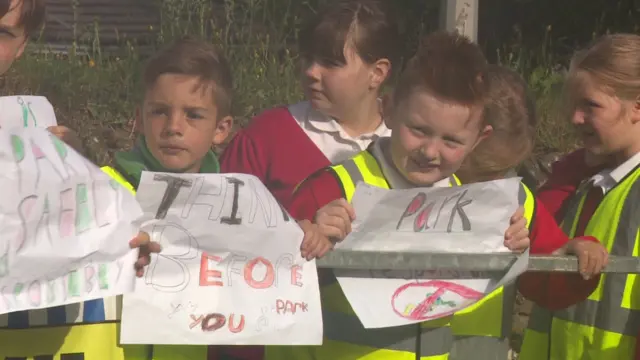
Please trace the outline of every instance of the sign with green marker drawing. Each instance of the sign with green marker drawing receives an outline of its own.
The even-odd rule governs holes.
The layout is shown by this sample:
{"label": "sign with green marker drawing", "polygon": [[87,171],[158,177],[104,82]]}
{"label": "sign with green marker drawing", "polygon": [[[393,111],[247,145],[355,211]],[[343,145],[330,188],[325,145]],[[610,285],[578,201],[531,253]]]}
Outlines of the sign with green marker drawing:
{"label": "sign with green marker drawing", "polygon": [[57,122],[53,106],[46,98],[41,96],[20,95],[18,96],[10,96],[0,97],[0,128],[8,128],[12,127],[31,128],[37,127],[44,128],[57,125]]}
{"label": "sign with green marker drawing", "polygon": [[17,311],[43,308],[74,303],[122,294],[133,290],[135,277],[133,265],[138,252],[130,249],[128,243],[138,231],[135,221],[142,216],[142,211],[133,194],[113,180],[96,166],[44,129],[27,127],[0,128],[0,187],[4,190],[0,201],[0,227],[2,234],[0,241],[0,314]]}

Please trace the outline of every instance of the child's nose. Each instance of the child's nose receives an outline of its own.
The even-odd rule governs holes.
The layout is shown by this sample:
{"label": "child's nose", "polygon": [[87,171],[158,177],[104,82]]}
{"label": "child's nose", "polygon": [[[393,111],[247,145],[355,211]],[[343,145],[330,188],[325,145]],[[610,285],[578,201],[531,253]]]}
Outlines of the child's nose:
{"label": "child's nose", "polygon": [[585,116],[584,112],[577,110],[573,112],[572,119],[571,119],[573,124],[576,125],[583,125],[585,122]]}
{"label": "child's nose", "polygon": [[439,151],[438,142],[435,140],[431,139],[426,141],[423,145],[422,150],[423,156],[428,159],[437,159]]}
{"label": "child's nose", "polygon": [[318,62],[310,62],[306,68],[304,73],[306,77],[310,79],[315,81],[319,81],[320,78],[321,66],[316,63]]}
{"label": "child's nose", "polygon": [[183,115],[179,114],[171,114],[166,124],[166,131],[170,134],[182,134],[184,130],[184,126],[186,122],[186,120]]}

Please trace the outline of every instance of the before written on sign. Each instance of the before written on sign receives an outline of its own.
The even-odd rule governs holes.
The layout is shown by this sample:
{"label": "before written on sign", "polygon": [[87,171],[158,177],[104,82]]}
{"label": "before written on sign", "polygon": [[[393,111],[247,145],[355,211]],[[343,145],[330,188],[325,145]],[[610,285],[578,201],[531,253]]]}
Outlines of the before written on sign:
{"label": "before written on sign", "polygon": [[138,280],[135,293],[124,297],[121,342],[128,344],[263,344],[312,345],[322,343],[322,321],[315,261],[308,262],[299,255],[304,233],[255,176],[238,174],[173,174],[144,172],[142,177],[137,198],[145,213],[142,229],[151,235],[152,240],[161,243],[162,253],[153,256],[144,278]]}

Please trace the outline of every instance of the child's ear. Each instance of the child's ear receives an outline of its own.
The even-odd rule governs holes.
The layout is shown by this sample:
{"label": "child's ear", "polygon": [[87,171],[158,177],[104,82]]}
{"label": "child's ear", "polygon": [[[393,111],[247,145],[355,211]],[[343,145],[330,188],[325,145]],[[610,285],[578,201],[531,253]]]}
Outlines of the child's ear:
{"label": "child's ear", "polygon": [[143,123],[142,110],[138,105],[135,110],[134,120],[133,129],[134,133],[138,134],[143,134]]}
{"label": "child's ear", "polygon": [[492,134],[493,130],[492,126],[490,125],[485,125],[483,129],[481,130],[477,140],[473,147],[474,148],[483,140],[490,136]]}
{"label": "child's ear", "polygon": [[632,124],[636,124],[640,122],[640,97],[638,97],[633,104],[631,111],[631,120]]}
{"label": "child's ear", "polygon": [[372,66],[371,78],[370,83],[370,89],[379,89],[387,78],[391,69],[391,64],[389,60],[384,58],[376,61]]}
{"label": "child's ear", "polygon": [[230,134],[233,127],[233,117],[229,115],[222,118],[217,121],[216,127],[212,141],[213,146],[221,145],[227,138]]}

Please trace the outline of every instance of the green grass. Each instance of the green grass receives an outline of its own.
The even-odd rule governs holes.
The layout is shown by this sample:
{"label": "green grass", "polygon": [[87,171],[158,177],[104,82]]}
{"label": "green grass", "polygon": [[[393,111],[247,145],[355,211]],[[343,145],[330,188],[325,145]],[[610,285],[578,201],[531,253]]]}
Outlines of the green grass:
{"label": "green grass", "polygon": [[[148,29],[156,39],[155,45],[159,46],[187,34],[204,38],[221,45],[233,66],[235,88],[233,113],[238,124],[245,125],[257,112],[275,105],[290,103],[301,99],[295,46],[302,15],[310,13],[317,2],[289,0],[225,0],[223,8],[211,9],[211,1],[203,0],[186,1],[166,0],[162,2],[162,24],[159,29]],[[131,144],[131,122],[141,95],[139,80],[144,61],[135,44],[124,40],[118,56],[108,56],[101,51],[98,22],[92,28],[83,29],[83,43],[90,49],[87,56],[58,56],[50,54],[26,55],[14,65],[1,84],[3,94],[37,94],[47,96],[54,105],[60,123],[75,129],[88,145],[91,158],[100,163],[108,163],[114,151]],[[573,147],[574,143],[569,124],[556,116],[558,93],[562,77],[553,67],[553,61],[543,48],[534,51],[513,47],[509,50],[497,55],[501,62],[520,71],[528,81],[537,98],[540,117],[537,153],[555,150],[563,151]],[[47,48],[36,40],[32,45]],[[422,26],[420,31],[426,31],[428,27]],[[206,16],[214,13],[218,16]]]}

